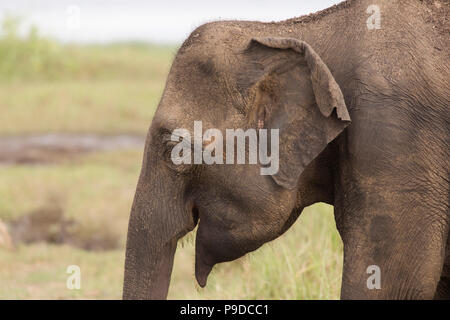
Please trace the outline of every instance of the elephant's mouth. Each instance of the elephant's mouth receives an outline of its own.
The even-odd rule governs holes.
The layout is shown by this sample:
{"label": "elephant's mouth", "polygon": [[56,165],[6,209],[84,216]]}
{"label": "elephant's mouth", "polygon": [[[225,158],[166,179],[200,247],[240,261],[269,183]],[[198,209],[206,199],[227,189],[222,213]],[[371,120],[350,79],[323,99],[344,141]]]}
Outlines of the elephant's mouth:
{"label": "elephant's mouth", "polygon": [[205,287],[207,282],[207,279],[214,265],[211,265],[204,260],[204,255],[197,253],[196,252],[195,269],[195,276],[198,283],[201,287]]}
{"label": "elephant's mouth", "polygon": [[[208,276],[212,269],[214,264],[207,263],[205,260],[205,250],[203,245],[201,245],[201,238],[199,242],[198,232],[197,231],[196,244],[195,272],[196,280],[201,287],[205,287],[207,280]],[[194,205],[192,210],[193,216],[195,223],[195,225],[199,225],[199,230],[200,228],[199,220],[200,214],[198,208]]]}
{"label": "elephant's mouth", "polygon": [[[205,222],[200,219],[196,236],[195,249],[195,276],[198,283],[201,287],[206,287],[207,279],[215,263],[213,262],[207,240],[208,239],[205,233],[207,233],[205,226]],[[214,241],[212,238],[210,241]]]}
{"label": "elephant's mouth", "polygon": [[205,287],[209,275],[215,264],[235,260],[243,256],[247,253],[254,250],[259,247],[262,243],[253,243],[247,238],[239,237],[237,233],[230,232],[230,230],[211,222],[207,218],[202,220],[201,214],[196,236],[195,251],[195,274],[197,282],[201,287]]}

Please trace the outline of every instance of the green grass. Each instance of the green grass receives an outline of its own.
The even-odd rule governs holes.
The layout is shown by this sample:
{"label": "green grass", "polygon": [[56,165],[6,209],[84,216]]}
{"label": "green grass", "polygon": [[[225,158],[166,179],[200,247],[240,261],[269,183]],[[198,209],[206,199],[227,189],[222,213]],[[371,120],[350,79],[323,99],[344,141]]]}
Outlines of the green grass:
{"label": "green grass", "polygon": [[293,227],[284,235],[254,252],[236,261],[216,265],[208,280],[207,286],[202,289],[195,283],[194,272],[194,247],[192,241],[188,242],[183,249],[178,247],[169,295],[170,299],[339,299],[342,265],[342,243],[336,231],[331,207],[324,204],[317,204],[306,209]]}
{"label": "green grass", "polygon": [[[85,238],[106,234],[117,238],[119,245],[115,250],[94,252],[82,250],[71,246],[40,243],[19,246],[11,251],[0,248],[0,299],[115,299],[121,297],[123,276],[124,250],[128,217],[140,168],[143,150],[96,153],[63,161],[53,165],[36,165],[0,166],[0,220],[12,221],[32,211],[55,203],[63,209],[65,216],[75,220]],[[33,30],[24,38],[18,38],[13,18],[4,26],[0,41],[0,136],[41,132],[132,133],[145,134],[160,98],[175,49],[141,44],[123,44],[95,46],[66,46],[41,37]],[[194,279],[194,245],[192,235],[179,243],[168,298],[183,299],[335,299],[339,297],[340,277],[342,265],[342,243],[336,231],[331,206],[319,204],[306,209],[296,223],[285,235],[237,261],[217,265],[209,278],[207,288],[200,289]],[[66,268],[70,265],[79,265],[81,269],[81,290],[66,289]]]}
{"label": "green grass", "polygon": [[120,238],[120,242],[123,243],[126,235],[127,222],[139,171],[142,156],[140,151],[123,151],[93,155],[78,160],[51,166],[22,166],[0,167],[0,218],[7,221],[13,220],[36,209],[56,204],[62,206],[66,217],[74,219],[81,224],[81,228],[90,234],[103,231],[106,222],[108,232]]}
{"label": "green grass", "polygon": [[[341,243],[335,230],[331,209],[324,205],[316,205],[306,210],[296,224],[283,236],[253,253],[236,261],[217,265],[208,279],[208,285],[203,289],[196,284],[194,276],[194,245],[191,241],[178,246],[168,299],[338,299],[342,266]],[[20,247],[13,251],[0,250],[0,260],[6,263],[0,264],[0,299],[120,299],[123,280],[124,251],[89,252],[67,246],[59,246],[43,244],[34,244]],[[66,270],[69,265],[79,265],[81,270],[81,290],[66,289]]]}
{"label": "green grass", "polygon": [[[124,256],[122,250],[107,251],[100,254],[96,252],[89,252],[71,247],[41,244],[22,246],[15,251],[0,250],[0,288],[0,299],[118,299],[122,288]],[[81,290],[71,290],[66,287],[66,282],[69,275],[66,271],[69,265],[79,265],[81,272]]]}
{"label": "green grass", "polygon": [[0,110],[2,114],[0,118],[0,135],[6,135],[45,132],[81,132],[114,133],[123,132],[145,134],[149,126],[163,89],[164,83],[163,77],[144,81],[128,80],[88,81],[46,82],[40,83],[0,84]]}
{"label": "green grass", "polygon": [[40,36],[33,27],[25,37],[19,37],[17,30],[21,22],[13,18],[5,18],[3,25],[3,32],[0,32],[0,116],[0,135],[6,135],[45,132],[137,133],[145,134],[160,98],[176,47],[165,47],[136,43],[124,43],[105,45],[63,45]]}
{"label": "green grass", "polygon": [[38,30],[34,27],[30,28],[25,37],[20,37],[18,31],[21,23],[20,19],[10,16],[4,18],[0,34],[0,80],[4,82],[30,82],[72,80],[108,80],[113,79],[142,80],[166,74],[170,61],[167,57],[174,54],[176,48],[137,43],[102,45],[63,45],[50,39],[40,36]]}

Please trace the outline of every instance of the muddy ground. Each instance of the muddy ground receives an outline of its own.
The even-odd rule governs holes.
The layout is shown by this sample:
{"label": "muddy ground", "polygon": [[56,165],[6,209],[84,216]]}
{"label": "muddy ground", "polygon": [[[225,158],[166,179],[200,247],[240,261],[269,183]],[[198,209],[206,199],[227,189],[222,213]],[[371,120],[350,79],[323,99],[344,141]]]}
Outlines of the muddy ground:
{"label": "muddy ground", "polygon": [[[94,152],[134,149],[143,150],[145,140],[144,136],[122,134],[118,135],[72,134],[35,134],[31,135],[0,137],[0,165],[51,165],[60,161],[70,159]],[[27,244],[37,242],[44,242],[56,244],[67,244],[87,250],[105,250],[114,249],[119,246],[118,236],[110,232],[105,228],[103,232],[90,233],[85,231],[76,221],[65,218],[63,207],[56,201],[49,201],[49,204],[26,213],[18,219],[11,221],[0,221],[0,247],[13,248],[21,243]]]}
{"label": "muddy ground", "polygon": [[30,164],[51,163],[66,159],[72,158],[86,153],[98,151],[108,151],[126,149],[136,149],[144,147],[145,137],[143,136],[122,134],[118,135],[73,134],[42,134],[40,135],[16,136],[0,137],[0,164]]}

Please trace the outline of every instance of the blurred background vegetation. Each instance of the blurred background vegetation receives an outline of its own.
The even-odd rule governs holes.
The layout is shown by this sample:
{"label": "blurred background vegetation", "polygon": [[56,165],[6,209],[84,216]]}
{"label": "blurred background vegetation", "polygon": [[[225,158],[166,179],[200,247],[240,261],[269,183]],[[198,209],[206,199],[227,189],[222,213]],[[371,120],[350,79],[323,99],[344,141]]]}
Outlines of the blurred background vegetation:
{"label": "blurred background vegetation", "polygon": [[[32,26],[24,36],[19,36],[20,18],[4,18],[0,37],[0,299],[70,299],[74,298],[97,299],[117,299],[121,297],[125,243],[128,217],[141,164],[143,145],[102,149],[85,150],[71,140],[63,140],[69,135],[74,139],[94,136],[105,137],[120,135],[127,137],[144,137],[160,98],[171,63],[177,48],[139,43],[120,43],[99,45],[63,44],[39,35],[38,29]],[[200,289],[194,281],[194,238],[191,234],[180,242],[176,256],[169,298],[184,299],[338,299],[342,261],[342,243],[336,231],[331,205],[317,204],[306,209],[297,222],[285,235],[237,261],[216,266],[205,289]],[[81,269],[81,290],[66,289],[66,267],[77,264]],[[43,140],[41,144],[20,146],[22,139],[31,137]],[[63,143],[52,145],[48,133],[62,137]]]}

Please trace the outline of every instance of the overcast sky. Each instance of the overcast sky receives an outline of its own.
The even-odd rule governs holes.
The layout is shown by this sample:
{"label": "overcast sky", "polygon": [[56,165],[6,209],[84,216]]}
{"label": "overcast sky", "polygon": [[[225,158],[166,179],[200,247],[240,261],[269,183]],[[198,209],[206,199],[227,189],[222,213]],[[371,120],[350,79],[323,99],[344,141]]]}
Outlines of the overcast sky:
{"label": "overcast sky", "polygon": [[235,19],[269,21],[276,21],[311,13],[328,7],[343,0],[228,0],[224,1],[202,0],[95,0],[0,0],[0,20],[7,14],[18,15],[22,17],[24,22],[24,28],[31,23],[37,25],[42,34],[67,42],[102,42],[127,41],[133,40],[160,43],[178,43],[185,39],[194,28],[206,22],[221,19]]}

